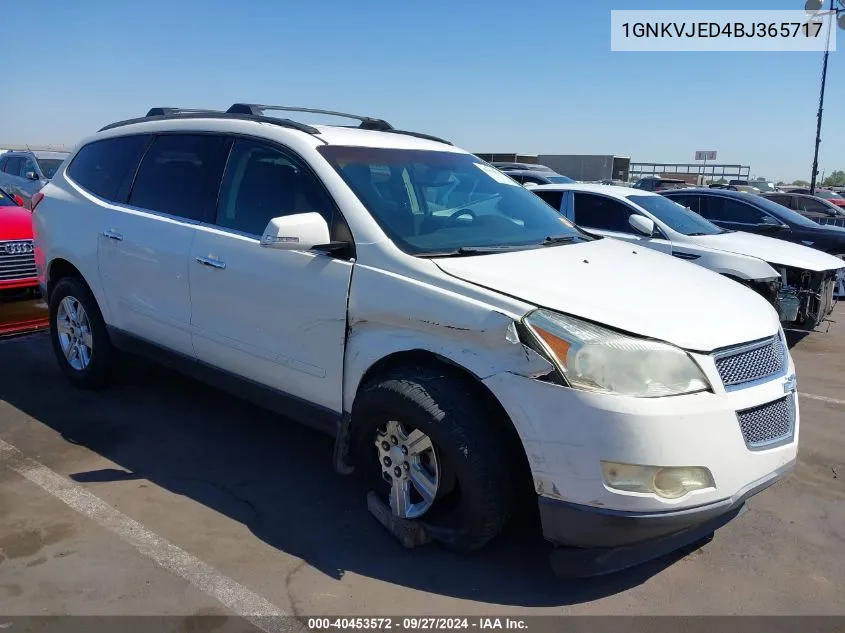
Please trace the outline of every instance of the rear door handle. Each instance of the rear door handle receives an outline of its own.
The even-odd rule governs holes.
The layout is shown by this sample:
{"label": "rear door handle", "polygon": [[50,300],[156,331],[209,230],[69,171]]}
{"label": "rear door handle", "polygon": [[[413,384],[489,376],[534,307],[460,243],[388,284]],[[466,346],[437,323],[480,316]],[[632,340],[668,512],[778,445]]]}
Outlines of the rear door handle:
{"label": "rear door handle", "polygon": [[222,261],[217,258],[211,257],[195,257],[195,261],[203,265],[219,269],[226,269],[226,264]]}
{"label": "rear door handle", "polygon": [[123,236],[119,233],[115,231],[111,230],[106,230],[101,233],[105,237],[117,241],[123,241]]}

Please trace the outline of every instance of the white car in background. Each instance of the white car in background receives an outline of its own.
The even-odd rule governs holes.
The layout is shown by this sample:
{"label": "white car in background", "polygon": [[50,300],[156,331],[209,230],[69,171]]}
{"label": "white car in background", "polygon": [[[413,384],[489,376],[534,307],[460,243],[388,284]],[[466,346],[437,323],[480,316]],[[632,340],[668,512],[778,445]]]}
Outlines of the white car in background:
{"label": "white car in background", "polygon": [[843,268],[842,261],[821,251],[782,240],[759,235],[722,229],[703,217],[659,194],[637,189],[591,184],[563,184],[526,187],[578,225],[593,233],[626,241],[692,262],[731,278],[752,288],[768,299],[777,309],[782,322],[799,324],[805,322],[797,291],[785,286],[781,275],[776,269],[784,266],[816,272]]}

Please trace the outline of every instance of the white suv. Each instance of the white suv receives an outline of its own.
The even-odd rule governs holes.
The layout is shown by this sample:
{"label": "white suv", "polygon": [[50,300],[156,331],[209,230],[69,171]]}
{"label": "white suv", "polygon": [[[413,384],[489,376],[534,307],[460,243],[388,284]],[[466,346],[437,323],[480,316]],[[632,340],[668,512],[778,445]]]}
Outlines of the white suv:
{"label": "white suv", "polygon": [[118,351],[140,351],[167,359],[185,371],[336,436],[336,469],[346,473],[356,467],[368,475],[396,517],[422,525],[433,538],[454,549],[479,549],[503,528],[521,493],[536,492],[545,536],[554,543],[590,549],[599,556],[587,559],[583,549],[557,549],[563,562],[575,551],[586,575],[624,567],[700,539],[742,511],[746,499],[784,475],[796,460],[799,418],[793,365],[774,309],[757,293],[700,267],[632,244],[589,236],[528,190],[478,158],[434,137],[396,130],[383,120],[360,117],[358,127],[308,125],[266,115],[287,108],[236,104],[226,112],[152,110],[149,116],[108,126],[79,145],[35,202],[34,227],[40,282],[49,300],[52,342],[63,372],[79,387],[102,387],[112,375]]}

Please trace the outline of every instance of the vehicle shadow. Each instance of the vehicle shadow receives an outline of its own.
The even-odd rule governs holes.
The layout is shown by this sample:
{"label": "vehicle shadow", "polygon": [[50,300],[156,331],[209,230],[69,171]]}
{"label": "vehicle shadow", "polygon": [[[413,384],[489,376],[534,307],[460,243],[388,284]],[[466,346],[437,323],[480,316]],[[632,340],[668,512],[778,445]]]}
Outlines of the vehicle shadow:
{"label": "vehicle shadow", "polygon": [[786,339],[788,348],[790,349],[794,348],[797,344],[809,335],[812,331],[791,328],[787,330],[785,327],[784,332]]}
{"label": "vehicle shadow", "polygon": [[332,468],[333,443],[328,437],[162,368],[139,360],[131,361],[115,387],[95,393],[76,390],[63,378],[53,358],[47,335],[42,334],[7,342],[0,346],[0,366],[17,368],[0,386],[0,398],[58,432],[66,441],[86,447],[122,468],[71,474],[79,482],[104,482],[143,478],[171,492],[185,496],[247,526],[253,534],[271,546],[302,559],[329,576],[340,579],[346,571],[419,590],[480,602],[522,606],[551,606],[581,603],[620,592],[642,583],[690,552],[681,552],[614,575],[584,580],[561,580],[554,577],[547,560],[550,549],[540,535],[536,509],[524,511],[503,536],[475,555],[459,555],[433,545],[413,550],[403,549],[366,509],[366,488],[357,477],[340,477]]}

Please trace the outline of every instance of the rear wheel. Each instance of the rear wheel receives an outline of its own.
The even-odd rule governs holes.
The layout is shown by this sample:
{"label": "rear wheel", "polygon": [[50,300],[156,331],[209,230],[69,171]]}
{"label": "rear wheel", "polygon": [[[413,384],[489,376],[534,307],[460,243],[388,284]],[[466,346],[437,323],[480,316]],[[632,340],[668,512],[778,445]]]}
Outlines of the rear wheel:
{"label": "rear wheel", "polygon": [[75,385],[82,388],[97,389],[107,385],[112,374],[114,354],[103,319],[95,299],[86,285],[79,278],[67,277],[59,281],[50,297],[49,310],[51,340],[56,357],[62,371]]}
{"label": "rear wheel", "polygon": [[370,477],[375,489],[390,506],[394,516],[422,523],[435,540],[452,549],[468,551],[479,549],[501,531],[511,514],[515,497],[514,461],[507,445],[505,432],[464,381],[450,372],[426,367],[408,367],[393,370],[369,382],[359,392],[352,413],[354,454],[358,467]]}

